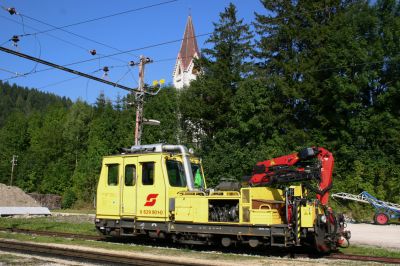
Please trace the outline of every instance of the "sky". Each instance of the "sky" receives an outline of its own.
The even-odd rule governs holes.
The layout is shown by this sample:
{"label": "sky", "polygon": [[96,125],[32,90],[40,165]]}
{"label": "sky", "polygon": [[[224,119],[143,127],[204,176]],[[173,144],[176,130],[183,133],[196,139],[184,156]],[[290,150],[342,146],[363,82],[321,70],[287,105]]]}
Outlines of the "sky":
{"label": "sky", "polygon": [[[218,21],[220,12],[231,2],[237,6],[239,18],[243,18],[245,23],[251,23],[254,18],[254,12],[263,13],[265,12],[259,0],[183,0],[157,5],[172,0],[122,0],[116,1],[94,0],[72,0],[56,1],[52,0],[22,1],[0,0],[0,5],[4,8],[13,7],[23,16],[11,15],[4,9],[0,9],[0,45],[33,56],[61,65],[86,60],[92,60],[87,62],[69,66],[70,68],[134,88],[137,88],[138,72],[137,67],[128,68],[129,61],[138,61],[140,54],[153,59],[154,63],[146,65],[145,82],[150,84],[155,80],[165,79],[167,84],[172,82],[172,73],[180,46],[180,41],[145,49],[139,49],[144,47],[180,39],[182,38],[189,12],[192,16],[196,35],[213,32],[213,23]],[[8,82],[70,98],[75,101],[79,98],[93,105],[99,93],[104,92],[107,98],[114,102],[118,96],[123,97],[127,92],[120,89],[55,69],[54,69],[7,80]],[[0,80],[4,80],[19,74],[39,71],[48,67],[0,51]],[[13,35],[17,35],[41,32],[53,28],[31,19],[36,19],[58,27],[143,7],[155,6],[111,17],[65,28],[73,34],[57,30],[21,37],[16,48],[10,40]],[[139,50],[102,59],[102,56],[135,49]],[[197,38],[200,49],[207,46],[205,42],[208,36]],[[110,70],[107,77],[102,70],[104,66],[108,66]],[[94,48],[98,55],[92,56],[89,51]],[[77,34],[87,39],[76,36]]]}

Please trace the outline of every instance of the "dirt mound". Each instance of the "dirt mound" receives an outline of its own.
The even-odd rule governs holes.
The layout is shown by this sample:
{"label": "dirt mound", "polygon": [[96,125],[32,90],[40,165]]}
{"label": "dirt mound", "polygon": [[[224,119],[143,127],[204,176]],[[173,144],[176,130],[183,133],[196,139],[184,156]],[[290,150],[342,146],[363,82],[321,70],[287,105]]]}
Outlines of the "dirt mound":
{"label": "dirt mound", "polygon": [[24,191],[17,187],[13,186],[9,186],[0,183],[0,207],[40,207],[40,204],[35,201],[31,196],[27,195]]}

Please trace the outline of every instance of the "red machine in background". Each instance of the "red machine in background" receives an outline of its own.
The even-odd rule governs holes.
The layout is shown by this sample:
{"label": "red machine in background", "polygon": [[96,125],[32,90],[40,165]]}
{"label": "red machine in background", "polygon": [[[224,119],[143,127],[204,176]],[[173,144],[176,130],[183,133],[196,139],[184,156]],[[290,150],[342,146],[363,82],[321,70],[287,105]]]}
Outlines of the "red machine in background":
{"label": "red machine in background", "polygon": [[295,182],[315,180],[319,182],[318,188],[312,187],[309,183],[305,183],[308,188],[316,192],[317,198],[322,205],[327,205],[329,198],[329,191],[332,186],[332,174],[334,163],[333,155],[327,150],[321,147],[311,147],[301,150],[300,152],[275,158],[257,163],[254,169],[253,174],[248,183],[252,186],[269,186],[277,184],[282,184]]}
{"label": "red machine in background", "polygon": [[[332,187],[332,175],[334,163],[333,155],[327,150],[321,147],[311,147],[303,149],[299,152],[271,159],[257,163],[253,170],[253,174],[248,182],[250,186],[271,186],[288,184],[297,182],[301,182],[304,187],[315,192],[318,204],[322,207],[323,214],[319,214],[314,227],[315,233],[315,245],[318,251],[323,252],[329,251],[331,243],[329,239],[336,239],[336,245],[344,247],[349,246],[350,232],[345,230],[345,225],[344,216],[341,214],[336,215],[328,205],[329,197],[329,192]],[[301,200],[293,196],[292,192],[286,188],[285,190],[286,204],[286,219],[288,223],[296,224],[298,213],[298,206],[302,204]]]}

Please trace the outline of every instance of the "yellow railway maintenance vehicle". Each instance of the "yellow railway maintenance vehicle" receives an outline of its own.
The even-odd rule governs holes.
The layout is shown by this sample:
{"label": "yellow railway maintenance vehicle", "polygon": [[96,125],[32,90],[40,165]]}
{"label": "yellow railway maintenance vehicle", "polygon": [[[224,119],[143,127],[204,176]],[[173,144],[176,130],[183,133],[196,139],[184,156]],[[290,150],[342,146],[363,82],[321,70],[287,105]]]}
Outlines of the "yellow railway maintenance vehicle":
{"label": "yellow railway maintenance vehicle", "polygon": [[97,192],[97,201],[95,226],[103,234],[109,236],[133,236],[145,235],[151,238],[168,238],[177,243],[210,245],[211,244],[220,244],[225,247],[236,244],[244,243],[254,247],[263,245],[283,247],[298,246],[311,243],[319,251],[325,252],[337,249],[341,245],[348,244],[350,233],[344,230],[344,221],[342,216],[335,216],[329,208],[319,203],[318,199],[309,199],[307,189],[301,184],[275,187],[269,186],[244,187],[236,190],[222,189],[218,190],[207,188],[200,159],[189,153],[186,147],[181,145],[152,144],[136,146],[124,150],[122,154],[104,157]]}

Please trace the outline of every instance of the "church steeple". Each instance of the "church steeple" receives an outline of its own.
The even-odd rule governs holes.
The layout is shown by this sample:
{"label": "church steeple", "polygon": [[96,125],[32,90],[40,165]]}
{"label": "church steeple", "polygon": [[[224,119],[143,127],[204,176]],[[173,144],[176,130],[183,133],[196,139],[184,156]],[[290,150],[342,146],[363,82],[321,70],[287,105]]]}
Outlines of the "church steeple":
{"label": "church steeple", "polygon": [[191,15],[189,15],[180,49],[178,54],[173,75],[173,81],[174,85],[177,89],[181,89],[185,86],[189,85],[190,81],[197,77],[197,71],[194,67],[193,60],[195,58],[200,58],[200,53],[198,47]]}

